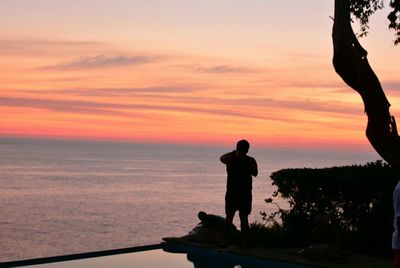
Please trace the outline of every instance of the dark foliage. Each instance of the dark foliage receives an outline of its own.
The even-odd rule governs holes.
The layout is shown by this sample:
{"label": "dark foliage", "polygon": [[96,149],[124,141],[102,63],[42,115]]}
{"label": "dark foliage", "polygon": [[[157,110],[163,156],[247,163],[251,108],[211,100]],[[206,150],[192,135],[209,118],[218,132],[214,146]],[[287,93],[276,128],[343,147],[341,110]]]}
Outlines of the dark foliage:
{"label": "dark foliage", "polygon": [[396,35],[395,44],[399,44],[400,42],[400,0],[392,0],[390,3],[392,10],[388,16],[389,22],[390,20],[389,28],[396,31]]}
{"label": "dark foliage", "polygon": [[281,248],[287,246],[287,244],[285,240],[285,236],[281,225],[276,222],[267,226],[263,223],[255,222],[250,225],[249,234],[249,240],[253,246],[257,246],[269,248]]}
{"label": "dark foliage", "polygon": [[[369,21],[369,17],[374,14],[378,10],[384,7],[384,0],[350,0],[350,9],[352,14],[360,23],[360,31],[359,36],[365,36],[368,32],[369,27],[368,25]],[[391,10],[388,16],[389,24],[389,29],[394,30],[396,38],[395,37],[394,43],[396,44],[400,43],[400,0],[391,0],[389,4]]]}
{"label": "dark foliage", "polygon": [[[290,205],[290,210],[279,209],[274,213],[270,215],[262,213],[267,224],[276,224],[278,216],[281,220],[283,235],[289,246],[306,246],[312,243],[312,230],[317,224],[316,220],[323,215],[327,216],[337,232],[337,240],[342,248],[349,249],[371,254],[380,255],[391,254],[392,213],[393,215],[392,194],[398,179],[395,172],[386,164],[378,161],[364,165],[358,165],[317,169],[306,168],[300,169],[285,169],[274,172],[271,176],[273,183],[277,188],[274,197],[279,195],[287,199]],[[273,203],[271,199],[266,199],[266,203]]]}
{"label": "dark foliage", "polygon": [[376,10],[384,8],[383,7],[383,0],[351,0],[350,3],[350,8],[351,12],[354,16],[360,23],[360,36],[364,36],[367,34],[369,27],[368,25],[370,16],[375,13]]}

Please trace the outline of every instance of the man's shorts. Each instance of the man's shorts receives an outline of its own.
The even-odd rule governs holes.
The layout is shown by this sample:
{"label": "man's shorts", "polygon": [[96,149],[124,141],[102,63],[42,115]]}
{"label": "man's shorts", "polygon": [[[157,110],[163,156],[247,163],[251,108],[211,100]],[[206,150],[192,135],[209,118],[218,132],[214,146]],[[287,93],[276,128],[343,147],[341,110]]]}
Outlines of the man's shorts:
{"label": "man's shorts", "polygon": [[249,215],[251,213],[252,201],[252,193],[250,192],[244,192],[237,193],[231,192],[227,192],[225,196],[225,210],[226,214],[232,214],[236,212],[237,210],[240,213]]}

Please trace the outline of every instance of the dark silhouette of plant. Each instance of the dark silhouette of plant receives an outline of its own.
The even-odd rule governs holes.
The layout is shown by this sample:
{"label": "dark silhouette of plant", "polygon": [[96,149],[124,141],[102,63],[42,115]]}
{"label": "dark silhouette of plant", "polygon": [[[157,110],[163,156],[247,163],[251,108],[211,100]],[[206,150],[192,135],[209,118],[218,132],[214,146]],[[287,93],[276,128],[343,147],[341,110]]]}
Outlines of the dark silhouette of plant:
{"label": "dark silhouette of plant", "polygon": [[[316,169],[309,168],[297,169],[284,169],[272,173],[271,178],[277,188],[272,197],[281,196],[289,202],[290,207],[287,211],[278,206],[276,211],[270,214],[262,212],[266,226],[272,226],[278,222],[281,223],[283,235],[289,246],[307,246],[311,244],[311,231],[316,225],[317,218],[325,214],[338,231],[343,247],[354,249],[369,253],[390,253],[392,225],[392,190],[398,179],[394,170],[381,161],[359,165]],[[274,204],[271,197],[265,200],[269,204]]]}

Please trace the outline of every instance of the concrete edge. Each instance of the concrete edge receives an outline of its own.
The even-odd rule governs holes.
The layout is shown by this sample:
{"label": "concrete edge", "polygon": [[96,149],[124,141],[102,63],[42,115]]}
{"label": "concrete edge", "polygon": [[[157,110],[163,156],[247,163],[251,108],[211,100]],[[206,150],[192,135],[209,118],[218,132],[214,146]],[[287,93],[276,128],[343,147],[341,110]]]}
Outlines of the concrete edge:
{"label": "concrete edge", "polygon": [[33,265],[50,263],[81,259],[98,257],[136,252],[159,249],[163,248],[161,244],[153,244],[151,245],[140,246],[132,247],[115,249],[98,251],[83,253],[55,256],[39,258],[21,260],[4,262],[0,262],[0,267],[2,268],[11,267],[15,267]]}

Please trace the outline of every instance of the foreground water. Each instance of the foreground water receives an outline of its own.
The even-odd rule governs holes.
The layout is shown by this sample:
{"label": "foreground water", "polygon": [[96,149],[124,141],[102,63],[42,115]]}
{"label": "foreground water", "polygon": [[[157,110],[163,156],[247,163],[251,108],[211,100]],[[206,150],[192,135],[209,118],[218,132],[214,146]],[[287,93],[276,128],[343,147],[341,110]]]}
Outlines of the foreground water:
{"label": "foreground water", "polygon": [[[232,148],[213,148],[188,146],[49,140],[8,139],[1,138],[0,143],[0,262],[5,261],[117,248],[156,243],[166,236],[180,236],[187,233],[198,223],[197,214],[198,210],[224,215],[224,198],[226,178],[225,168],[219,161],[219,156]],[[259,212],[275,209],[262,201],[275,190],[269,178],[270,172],[289,167],[324,167],[337,165],[362,164],[380,158],[372,152],[319,151],[264,149],[253,149],[249,154],[257,159],[259,166],[259,175],[253,182],[253,209],[251,220],[260,220]],[[279,200],[281,206],[285,206],[285,200]]]}

